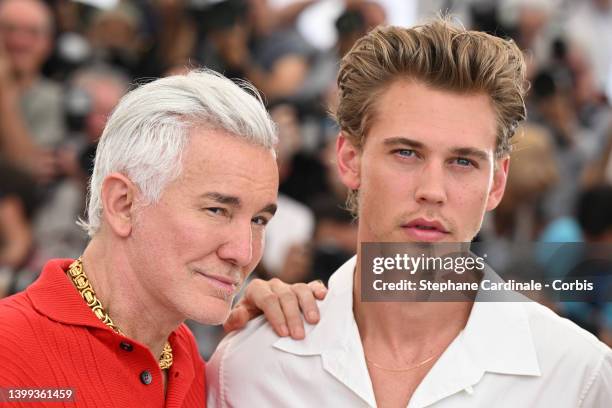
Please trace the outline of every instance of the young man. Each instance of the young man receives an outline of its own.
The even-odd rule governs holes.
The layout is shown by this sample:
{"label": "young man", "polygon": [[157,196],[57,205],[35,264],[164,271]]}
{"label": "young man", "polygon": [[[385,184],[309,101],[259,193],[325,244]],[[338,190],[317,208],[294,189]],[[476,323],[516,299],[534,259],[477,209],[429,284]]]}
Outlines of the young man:
{"label": "young man", "polygon": [[[91,239],[79,260],[52,260],[46,265],[39,279],[23,292],[0,301],[0,402],[57,404],[57,400],[78,406],[105,407],[200,407],[205,405],[205,369],[192,334],[182,322],[188,318],[204,324],[220,324],[227,318],[233,297],[261,258],[265,226],[276,210],[278,174],[273,146],[276,141],[276,129],[254,89],[243,89],[228,79],[211,72],[195,72],[154,81],[127,94],[111,114],[98,146],[90,188],[86,227]],[[274,322],[297,323],[298,304],[315,306],[309,287],[293,292],[276,280],[250,287],[234,319],[239,325],[262,308],[268,310]],[[279,326],[279,334],[289,334],[289,329]]]}
{"label": "young man", "polygon": [[[536,303],[424,302],[360,302],[361,284],[360,257],[364,255],[358,245],[357,256],[338,269],[330,281],[330,292],[321,304],[321,322],[307,328],[306,340],[278,339],[263,320],[254,322],[244,331],[224,340],[207,366],[210,406],[327,407],[426,407],[595,407],[612,406],[612,351],[593,336]],[[524,118],[524,61],[515,44],[486,34],[453,27],[444,20],[409,29],[396,27],[377,28],[358,41],[343,59],[338,77],[339,106],[335,114],[342,130],[337,141],[337,165],[344,184],[351,190],[351,204],[359,219],[359,242],[470,242],[479,231],[485,212],[495,209],[503,196],[509,164],[509,143],[518,122]]]}

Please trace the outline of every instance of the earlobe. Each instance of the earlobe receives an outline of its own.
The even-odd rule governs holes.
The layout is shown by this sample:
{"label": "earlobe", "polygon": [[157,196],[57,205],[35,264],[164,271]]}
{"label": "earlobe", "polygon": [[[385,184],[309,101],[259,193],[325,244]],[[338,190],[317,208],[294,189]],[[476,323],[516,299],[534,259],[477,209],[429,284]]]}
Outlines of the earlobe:
{"label": "earlobe", "polygon": [[122,237],[126,237],[130,235],[132,228],[135,191],[135,186],[127,177],[119,173],[111,173],[104,180],[101,193],[102,199],[104,219],[114,233]]}
{"label": "earlobe", "polygon": [[490,191],[488,197],[486,210],[491,211],[497,207],[501,201],[504,194],[507,181],[510,160],[508,156],[497,160],[496,167],[494,171],[493,179],[493,183]]}
{"label": "earlobe", "polygon": [[361,153],[360,149],[353,144],[342,131],[337,138],[336,148],[337,166],[341,181],[351,190],[358,190],[360,186],[360,165]]}

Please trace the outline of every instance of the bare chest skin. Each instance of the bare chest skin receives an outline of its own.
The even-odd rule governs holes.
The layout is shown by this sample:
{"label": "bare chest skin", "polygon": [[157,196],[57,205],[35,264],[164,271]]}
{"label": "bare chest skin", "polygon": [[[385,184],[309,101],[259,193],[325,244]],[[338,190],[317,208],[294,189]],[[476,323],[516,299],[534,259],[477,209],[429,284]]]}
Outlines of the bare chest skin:
{"label": "bare chest skin", "polygon": [[427,365],[416,369],[403,372],[396,372],[388,371],[375,367],[371,363],[367,363],[378,408],[406,408],[414,392],[434,363],[433,361]]}

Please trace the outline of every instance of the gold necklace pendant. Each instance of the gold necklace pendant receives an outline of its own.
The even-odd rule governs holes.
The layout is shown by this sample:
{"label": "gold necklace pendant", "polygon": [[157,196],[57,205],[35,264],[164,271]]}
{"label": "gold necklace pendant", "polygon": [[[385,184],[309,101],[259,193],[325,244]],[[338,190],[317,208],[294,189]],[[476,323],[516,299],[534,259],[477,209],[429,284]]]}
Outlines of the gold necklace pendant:
{"label": "gold necklace pendant", "polygon": [[[109,315],[103,307],[100,301],[96,296],[94,290],[89,282],[84,270],[81,258],[77,258],[69,267],[67,272],[73,283],[82,297],[98,319],[118,334],[126,336],[114,323]],[[173,362],[173,352],[170,343],[166,342],[158,361],[159,366],[162,371],[171,367]]]}

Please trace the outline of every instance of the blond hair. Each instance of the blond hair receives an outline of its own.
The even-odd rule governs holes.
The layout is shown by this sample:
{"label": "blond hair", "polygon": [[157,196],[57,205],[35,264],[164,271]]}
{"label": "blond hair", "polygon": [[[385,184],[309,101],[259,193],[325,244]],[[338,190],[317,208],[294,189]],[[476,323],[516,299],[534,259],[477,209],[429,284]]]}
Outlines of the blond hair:
{"label": "blond hair", "polygon": [[[496,156],[501,158],[510,152],[510,142],[519,122],[526,117],[524,98],[526,90],[525,64],[521,51],[512,40],[505,40],[482,32],[470,31],[453,25],[444,17],[430,23],[410,28],[383,26],[374,29],[356,42],[354,46],[342,59],[338,76],[339,102],[334,115],[342,131],[352,144],[361,148],[375,117],[376,102],[393,81],[403,78],[414,79],[434,88],[460,93],[486,93],[491,98],[497,117]],[[349,194],[347,205],[351,211],[356,212],[356,191]]]}

